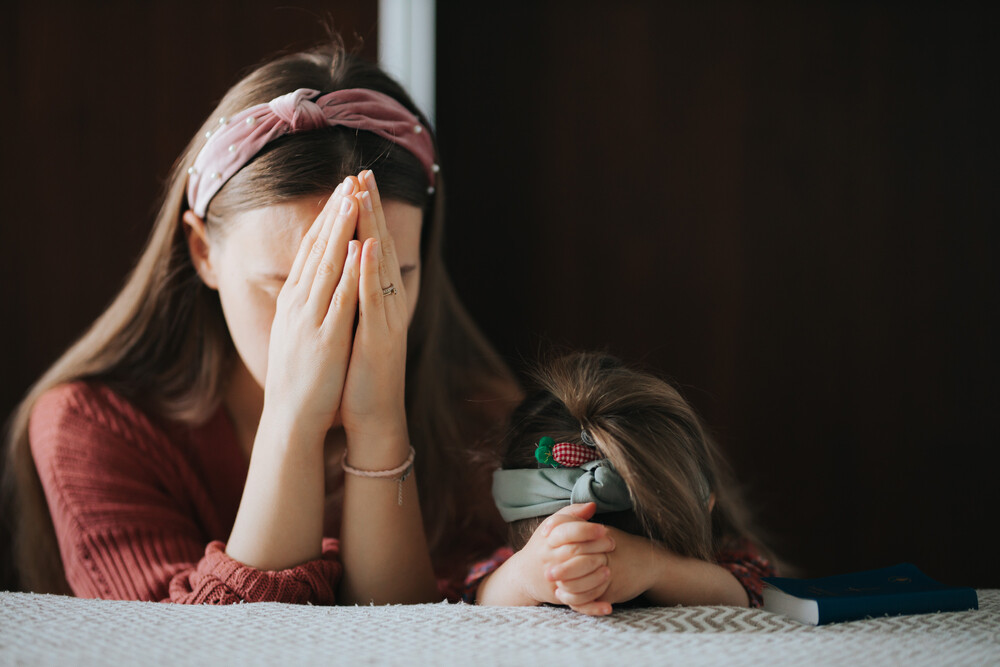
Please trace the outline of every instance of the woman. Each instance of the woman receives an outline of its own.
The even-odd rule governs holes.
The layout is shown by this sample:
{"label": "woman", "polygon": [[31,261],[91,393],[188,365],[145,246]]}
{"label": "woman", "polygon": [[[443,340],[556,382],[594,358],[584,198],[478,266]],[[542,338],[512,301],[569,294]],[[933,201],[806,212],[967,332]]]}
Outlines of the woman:
{"label": "woman", "polygon": [[378,68],[346,53],[338,44],[277,59],[258,68],[230,89],[175,164],[149,242],[122,291],[88,331],[32,387],[11,420],[4,488],[13,499],[16,558],[23,589],[41,592],[196,603],[276,600],[304,602],[413,602],[457,597],[468,562],[500,545],[504,530],[488,495],[488,478],[469,465],[484,431],[519,399],[513,377],[458,304],[442,265],[443,185],[429,125],[399,86]]}

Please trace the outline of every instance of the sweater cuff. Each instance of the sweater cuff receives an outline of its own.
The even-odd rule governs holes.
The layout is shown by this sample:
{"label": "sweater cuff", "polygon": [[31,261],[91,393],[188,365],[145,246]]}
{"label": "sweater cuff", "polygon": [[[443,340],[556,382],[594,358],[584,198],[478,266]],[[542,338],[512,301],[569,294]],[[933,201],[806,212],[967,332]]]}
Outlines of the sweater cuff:
{"label": "sweater cuff", "polygon": [[478,588],[484,579],[513,555],[514,551],[510,547],[504,546],[495,550],[489,558],[475,563],[470,569],[465,581],[462,600],[470,604],[475,604]]}
{"label": "sweater cuff", "polygon": [[324,537],[321,558],[288,569],[272,571],[256,569],[233,559],[224,552],[225,546],[221,541],[213,541],[206,546],[205,555],[194,570],[171,579],[169,590],[171,600],[185,598],[194,603],[211,604],[227,604],[237,602],[283,602],[288,603],[330,605],[335,603],[335,590],[342,571],[337,540]]}

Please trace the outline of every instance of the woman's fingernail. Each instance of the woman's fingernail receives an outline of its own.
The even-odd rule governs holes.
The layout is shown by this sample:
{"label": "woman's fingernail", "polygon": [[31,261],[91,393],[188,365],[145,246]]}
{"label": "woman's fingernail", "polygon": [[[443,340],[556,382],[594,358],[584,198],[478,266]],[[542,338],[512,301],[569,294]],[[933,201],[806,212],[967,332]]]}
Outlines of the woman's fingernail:
{"label": "woman's fingernail", "polygon": [[361,193],[362,202],[366,210],[370,211],[374,210],[373,209],[370,193],[367,191]]}
{"label": "woman's fingernail", "polygon": [[358,242],[355,240],[350,240],[349,243],[347,259],[352,261],[357,254]]}
{"label": "woman's fingernail", "polygon": [[367,188],[371,190],[375,188],[375,181],[374,176],[372,170],[367,170],[363,177]]}
{"label": "woman's fingernail", "polygon": [[354,187],[353,182],[349,176],[343,182],[343,189],[342,193],[346,195],[352,194],[354,191]]}
{"label": "woman's fingernail", "polygon": [[351,203],[350,198],[345,197],[342,202],[340,210],[340,214],[347,214],[350,209]]}

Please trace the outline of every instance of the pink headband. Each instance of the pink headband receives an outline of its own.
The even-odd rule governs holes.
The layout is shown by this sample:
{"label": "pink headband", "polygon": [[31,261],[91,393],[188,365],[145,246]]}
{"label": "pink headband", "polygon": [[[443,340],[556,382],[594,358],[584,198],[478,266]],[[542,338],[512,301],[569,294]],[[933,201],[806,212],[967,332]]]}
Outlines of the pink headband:
{"label": "pink headband", "polygon": [[204,218],[209,203],[222,186],[246,164],[269,142],[283,135],[336,125],[373,132],[406,149],[419,159],[426,171],[430,185],[428,192],[433,193],[437,168],[432,138],[416,116],[390,96],[369,89],[345,89],[320,96],[319,91],[302,88],[263,104],[256,105],[227,118],[220,118],[218,129],[206,133],[208,140],[189,169],[187,192],[188,202],[195,214]]}

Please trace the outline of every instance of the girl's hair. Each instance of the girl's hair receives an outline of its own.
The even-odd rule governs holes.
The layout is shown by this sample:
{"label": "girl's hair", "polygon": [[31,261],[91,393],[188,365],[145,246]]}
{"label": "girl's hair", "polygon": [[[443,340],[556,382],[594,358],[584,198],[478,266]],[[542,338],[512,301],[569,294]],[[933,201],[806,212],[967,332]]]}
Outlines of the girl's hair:
{"label": "girl's hair", "polygon": [[[547,435],[557,442],[582,443],[581,432],[585,429],[628,486],[633,505],[631,511],[595,515],[594,520],[652,538],[678,554],[711,561],[715,552],[737,538],[749,538],[759,545],[723,457],[691,407],[672,386],[657,377],[625,367],[617,358],[595,353],[573,353],[548,362],[531,374],[535,385],[513,414],[501,444],[503,469],[537,468],[534,452],[539,439]],[[509,539],[516,550],[522,548],[544,516],[511,522]],[[708,492],[714,493],[714,509],[709,509]]]}
{"label": "girl's hair", "polygon": [[[195,425],[203,422],[219,408],[236,353],[216,293],[203,284],[192,263],[180,217],[188,207],[185,192],[187,171],[218,119],[302,87],[328,92],[349,88],[365,88],[385,93],[398,101],[431,127],[401,87],[379,68],[346,51],[336,35],[327,46],[278,58],[257,68],[230,89],[174,164],[147,244],[119,294],[93,325],[56,361],[28,391],[8,422],[8,444],[3,485],[20,588],[38,592],[68,592],[51,519],[30,450],[28,432],[29,415],[38,397],[58,384],[79,380],[100,381],[154,415]],[[416,311],[409,332],[406,377],[408,418],[412,443],[418,453],[416,462],[425,527],[435,563],[450,562],[459,549],[488,549],[502,538],[503,527],[490,502],[477,502],[488,482],[467,469],[468,448],[486,447],[478,440],[493,421],[504,416],[520,394],[512,374],[460,305],[442,263],[444,172],[438,174],[435,195],[428,195],[425,172],[415,156],[370,132],[334,127],[285,136],[269,144],[214,196],[205,217],[210,238],[222,238],[234,213],[313,195],[328,195],[339,181],[368,167],[375,172],[383,198],[424,207],[421,247],[422,278]]]}

